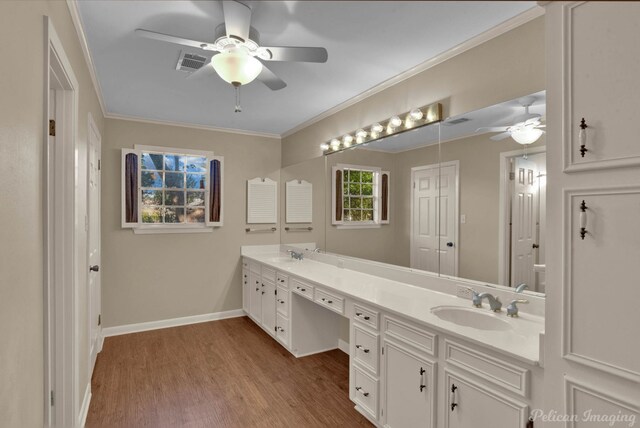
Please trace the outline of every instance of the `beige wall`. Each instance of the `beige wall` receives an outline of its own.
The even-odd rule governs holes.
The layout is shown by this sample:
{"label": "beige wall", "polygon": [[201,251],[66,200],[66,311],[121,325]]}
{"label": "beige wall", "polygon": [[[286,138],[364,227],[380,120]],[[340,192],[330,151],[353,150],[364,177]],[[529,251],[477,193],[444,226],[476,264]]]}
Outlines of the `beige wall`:
{"label": "beige wall", "polygon": [[[257,177],[268,177],[279,182],[280,152],[280,140],[172,126],[108,119],[106,123],[106,136],[103,140],[102,201],[102,297],[103,327],[109,327],[238,309],[242,307],[240,245],[279,244],[279,233],[267,234],[246,234],[246,180]],[[214,229],[212,233],[135,235],[131,229],[121,229],[121,148],[133,148],[135,144],[210,150],[225,157],[224,209],[224,227]]]}
{"label": "beige wall", "polygon": [[540,17],[429,69],[301,130],[283,139],[282,150],[283,165],[289,165],[322,155],[318,145],[332,138],[416,107],[434,102],[443,102],[445,117],[457,115],[545,89],[544,17]]}
{"label": "beige wall", "polygon": [[[87,124],[88,112],[92,113],[101,132],[103,128],[102,114],[66,3],[61,1],[1,1],[0,6],[0,77],[0,165],[1,199],[6,202],[0,205],[0,279],[0,402],[0,419],[5,427],[41,427],[43,423],[44,394],[43,387],[43,210],[43,174],[44,34],[43,15],[49,16],[61,40],[79,84],[78,134],[79,158],[86,154]],[[80,308],[79,341],[80,352],[78,393],[80,402],[88,381],[88,353],[86,312],[83,304]],[[78,302],[86,302],[86,284],[83,280],[78,287]]]}

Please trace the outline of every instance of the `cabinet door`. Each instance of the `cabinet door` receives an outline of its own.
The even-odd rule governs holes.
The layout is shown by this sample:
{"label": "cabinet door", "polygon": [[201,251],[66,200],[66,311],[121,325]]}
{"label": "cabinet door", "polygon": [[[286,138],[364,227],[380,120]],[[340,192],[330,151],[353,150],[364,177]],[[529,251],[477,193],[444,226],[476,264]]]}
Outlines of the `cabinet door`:
{"label": "cabinet door", "polygon": [[516,428],[525,426],[528,412],[528,405],[518,402],[490,389],[468,381],[445,370],[445,392],[448,396],[447,400],[442,400],[446,405],[443,411],[446,412],[445,421],[445,428],[476,428],[480,427],[503,428]]}
{"label": "cabinet door", "polygon": [[250,310],[250,316],[257,322],[261,322],[262,318],[262,288],[259,274],[254,273],[256,272],[251,271],[249,277],[249,290],[250,296],[249,300]]}
{"label": "cabinet door", "polygon": [[261,295],[262,299],[261,301],[262,321],[262,325],[270,334],[275,335],[276,317],[276,297],[275,292],[276,288],[274,282],[266,281],[263,278]]}
{"label": "cabinet door", "polygon": [[[565,153],[565,166],[569,170],[616,167],[640,164],[640,146],[637,139],[637,105],[640,98],[640,86],[637,82],[640,75],[640,45],[638,41],[640,4],[636,2],[581,2],[565,6],[565,19],[564,44],[566,52],[564,84],[566,105],[565,120],[567,135],[567,149]],[[584,117],[587,127],[583,133],[586,137],[584,154],[580,152],[581,140],[581,121]]]}
{"label": "cabinet door", "polygon": [[243,267],[242,276],[242,282],[243,304],[243,309],[247,315],[250,311],[250,301],[251,289],[249,275],[249,270],[244,268]]}
{"label": "cabinet door", "polygon": [[383,407],[386,427],[396,428],[435,427],[434,418],[435,377],[436,373],[435,364],[397,344],[385,341],[384,352],[385,367],[384,390],[385,403]]}

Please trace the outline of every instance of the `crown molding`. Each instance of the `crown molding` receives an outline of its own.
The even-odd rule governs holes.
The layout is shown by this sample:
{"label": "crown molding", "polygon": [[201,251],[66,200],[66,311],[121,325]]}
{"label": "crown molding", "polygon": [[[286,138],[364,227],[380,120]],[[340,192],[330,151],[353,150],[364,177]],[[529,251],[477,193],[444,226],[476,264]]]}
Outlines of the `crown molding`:
{"label": "crown molding", "polygon": [[206,125],[202,125],[185,122],[144,118],[130,115],[123,115],[111,113],[107,113],[104,117],[107,119],[123,120],[149,124],[165,125],[209,131],[213,131],[247,136],[267,138],[280,140],[281,136],[277,134],[261,132],[256,132],[230,128],[225,128]]}
{"label": "crown molding", "polygon": [[85,61],[100,105],[103,116],[106,116],[106,109],[102,94],[102,91],[97,77],[96,70],[88,45],[82,24],[82,21],[77,6],[77,0],[66,0],[67,5],[80,43]]}
{"label": "crown molding", "polygon": [[320,121],[386,89],[410,78],[437,65],[484,43],[534,19],[544,15],[545,9],[539,6],[535,6],[526,11],[497,25],[482,33],[440,54],[365,91],[353,97],[342,103],[337,105],[281,134],[281,138],[285,138],[296,133],[309,126]]}

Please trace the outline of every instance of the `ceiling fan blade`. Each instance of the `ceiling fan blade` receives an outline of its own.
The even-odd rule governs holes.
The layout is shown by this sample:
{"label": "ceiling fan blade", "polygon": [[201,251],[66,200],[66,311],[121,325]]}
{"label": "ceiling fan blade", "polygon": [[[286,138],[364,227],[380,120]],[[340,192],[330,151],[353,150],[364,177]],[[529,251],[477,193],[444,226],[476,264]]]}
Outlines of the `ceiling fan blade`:
{"label": "ceiling fan blade", "polygon": [[498,134],[491,137],[490,139],[494,141],[500,141],[507,138],[511,136],[511,133],[509,132],[505,132]]}
{"label": "ceiling fan blade", "polygon": [[189,74],[186,78],[186,79],[190,80],[197,79],[201,77],[212,75],[216,74],[210,60],[197,70]]}
{"label": "ceiling fan blade", "polygon": [[137,35],[147,38],[151,39],[158,40],[181,45],[202,49],[209,47],[208,50],[212,50],[212,44],[183,38],[160,33],[142,29],[136,29],[135,31]]}
{"label": "ceiling fan blade", "polygon": [[223,9],[225,21],[225,27],[227,36],[230,37],[234,36],[245,41],[249,39],[249,35],[251,18],[251,9],[244,4],[236,1],[223,1]]}
{"label": "ceiling fan blade", "polygon": [[476,132],[503,132],[507,130],[509,128],[506,126],[502,126],[504,127],[481,127],[477,129],[476,128]]}
{"label": "ceiling fan blade", "polygon": [[326,62],[328,58],[328,54],[326,49],[321,47],[263,47],[271,53],[271,58],[267,60],[276,61],[301,62],[309,62],[322,63]]}
{"label": "ceiling fan blade", "polygon": [[284,88],[288,85],[277,76],[269,69],[263,64],[262,70],[256,79],[263,83],[272,90],[279,90]]}

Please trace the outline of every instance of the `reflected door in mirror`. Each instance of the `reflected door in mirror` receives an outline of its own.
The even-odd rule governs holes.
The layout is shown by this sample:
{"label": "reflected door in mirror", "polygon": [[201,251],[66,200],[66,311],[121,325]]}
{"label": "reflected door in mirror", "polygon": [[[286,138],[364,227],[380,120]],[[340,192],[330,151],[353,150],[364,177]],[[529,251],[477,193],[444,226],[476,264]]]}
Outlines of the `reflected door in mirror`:
{"label": "reflected door in mirror", "polygon": [[457,267],[458,263],[457,239],[458,235],[458,188],[457,190],[459,163],[457,161],[441,163],[438,180],[439,196],[438,201],[439,221],[439,272],[441,275],[458,276],[458,271]]}
{"label": "reflected door in mirror", "polygon": [[527,284],[530,289],[535,289],[535,275],[534,270],[537,230],[537,206],[536,185],[538,172],[536,163],[523,157],[517,157],[515,163],[514,198],[512,206],[513,211],[512,216],[512,263],[511,282],[514,287],[523,283]]}
{"label": "reflected door in mirror", "polygon": [[438,272],[438,254],[437,219],[436,212],[438,192],[436,184],[438,177],[438,165],[429,166],[413,168],[412,175],[413,175],[412,186],[413,193],[412,202],[413,207],[412,214],[411,251],[411,267],[415,269]]}

